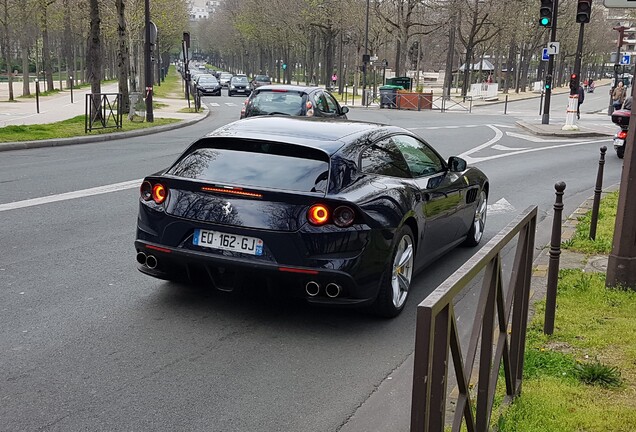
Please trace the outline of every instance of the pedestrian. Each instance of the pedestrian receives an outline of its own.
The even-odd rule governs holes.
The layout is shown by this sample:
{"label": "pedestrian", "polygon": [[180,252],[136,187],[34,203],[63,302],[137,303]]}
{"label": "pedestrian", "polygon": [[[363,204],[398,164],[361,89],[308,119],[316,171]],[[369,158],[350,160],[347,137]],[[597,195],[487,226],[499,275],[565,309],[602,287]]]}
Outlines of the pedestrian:
{"label": "pedestrian", "polygon": [[331,77],[332,84],[333,88],[334,86],[335,88],[338,78],[337,74],[334,72]]}
{"label": "pedestrian", "polygon": [[613,90],[611,94],[612,94],[612,98],[614,109],[620,109],[625,99],[626,95],[624,85],[622,81],[619,81],[617,85]]}
{"label": "pedestrian", "polygon": [[585,93],[584,88],[579,84],[577,91],[578,98],[577,105],[577,119],[580,119],[580,105],[583,104]]}

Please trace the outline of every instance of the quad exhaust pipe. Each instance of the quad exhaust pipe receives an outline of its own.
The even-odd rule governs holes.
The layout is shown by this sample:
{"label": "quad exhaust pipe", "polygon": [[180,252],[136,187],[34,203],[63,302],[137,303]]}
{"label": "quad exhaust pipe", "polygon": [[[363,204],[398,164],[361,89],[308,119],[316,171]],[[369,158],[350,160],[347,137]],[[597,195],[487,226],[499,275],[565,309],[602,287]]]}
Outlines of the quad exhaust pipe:
{"label": "quad exhaust pipe", "polygon": [[330,283],[326,285],[325,292],[328,297],[333,298],[334,298],[340,295],[341,289],[341,288],[338,284],[334,283]]}
{"label": "quad exhaust pipe", "polygon": [[[338,284],[332,282],[327,284],[325,288],[325,293],[327,297],[332,298],[338,297],[341,293],[342,289]],[[311,297],[315,297],[320,293],[321,287],[319,283],[315,281],[310,281],[306,284],[305,288],[307,295]]]}
{"label": "quad exhaust pipe", "polygon": [[136,260],[139,264],[144,265],[151,269],[155,269],[157,266],[158,262],[156,257],[152,255],[146,255],[146,253],[139,251],[136,256]]}
{"label": "quad exhaust pipe", "polygon": [[307,282],[306,287],[305,285],[306,292],[310,297],[314,297],[319,294],[320,289],[320,285],[317,282],[313,281],[309,281],[311,282]]}

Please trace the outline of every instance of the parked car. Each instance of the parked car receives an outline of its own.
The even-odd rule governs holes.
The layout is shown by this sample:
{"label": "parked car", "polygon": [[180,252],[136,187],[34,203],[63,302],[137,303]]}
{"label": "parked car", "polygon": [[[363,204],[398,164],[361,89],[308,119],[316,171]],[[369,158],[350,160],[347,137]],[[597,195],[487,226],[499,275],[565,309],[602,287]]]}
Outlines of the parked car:
{"label": "parked car", "polygon": [[231,78],[229,83],[228,90],[228,96],[232,96],[236,94],[249,95],[251,92],[249,85],[248,79],[246,75],[236,75]]}
{"label": "parked car", "polygon": [[245,102],[241,112],[240,118],[264,115],[271,115],[275,114],[297,116],[337,118],[345,119],[349,110],[347,106],[341,107],[335,98],[327,91],[319,87],[315,87],[288,85],[258,86]]}
{"label": "parked car", "polygon": [[270,77],[266,75],[256,75],[250,82],[250,88],[253,90],[259,87],[266,85],[270,85],[273,83],[272,82]]}
{"label": "parked car", "polygon": [[404,308],[414,274],[459,244],[475,246],[481,241],[485,227],[489,182],[487,176],[458,157],[451,157],[446,161],[420,137],[403,128],[372,123],[315,118],[281,117],[254,117],[225,125],[193,143],[166,169],[146,177],[141,184],[135,246],[138,269],[149,276],[176,281],[201,278],[221,290],[230,291],[244,284],[254,283],[261,289],[273,286],[286,295],[299,297],[311,303],[344,306],[368,306],[381,316],[394,317]]}
{"label": "parked car", "polygon": [[209,95],[216,96],[221,96],[221,85],[217,79],[211,74],[202,74],[198,75],[194,83],[194,92],[198,93],[200,97],[201,96]]}
{"label": "parked car", "polygon": [[233,74],[226,72],[221,72],[218,78],[219,82],[221,83],[222,87],[227,87],[229,86],[229,82],[233,75]]}

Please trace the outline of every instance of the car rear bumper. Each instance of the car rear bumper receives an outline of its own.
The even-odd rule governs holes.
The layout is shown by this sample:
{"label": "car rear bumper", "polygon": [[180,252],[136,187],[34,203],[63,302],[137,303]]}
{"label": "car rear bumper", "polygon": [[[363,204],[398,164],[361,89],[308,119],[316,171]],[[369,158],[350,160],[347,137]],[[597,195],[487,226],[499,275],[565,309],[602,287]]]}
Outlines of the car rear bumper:
{"label": "car rear bumper", "polygon": [[[287,266],[272,262],[258,262],[248,259],[222,256],[191,250],[164,246],[137,239],[134,244],[138,254],[138,270],[143,273],[160,279],[200,281],[209,282],[219,290],[232,291],[237,287],[247,284],[272,288],[286,296],[303,298],[312,303],[347,306],[362,306],[372,303],[377,295],[379,277],[367,278],[367,284],[360,285],[350,273],[326,268]],[[308,293],[307,284],[311,282],[318,284],[318,293],[313,296]],[[334,295],[335,288],[331,286],[330,294],[326,293],[328,284],[336,284],[339,289],[338,295]],[[145,262],[148,257],[153,257],[152,268]],[[139,257],[140,252],[146,257]],[[358,261],[360,257],[352,259]]]}

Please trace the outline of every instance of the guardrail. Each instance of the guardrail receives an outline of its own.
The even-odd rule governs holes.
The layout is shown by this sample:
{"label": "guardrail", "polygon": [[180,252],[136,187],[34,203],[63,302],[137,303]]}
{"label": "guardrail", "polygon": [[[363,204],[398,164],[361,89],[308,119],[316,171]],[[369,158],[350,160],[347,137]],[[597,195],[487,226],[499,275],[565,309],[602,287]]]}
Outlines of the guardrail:
{"label": "guardrail", "polygon": [[85,133],[97,129],[115,128],[120,129],[122,126],[123,115],[121,109],[121,103],[122,93],[98,93],[94,94],[90,93],[86,94],[85,107]]}
{"label": "guardrail", "polygon": [[[537,206],[527,209],[492,239],[460,268],[417,306],[417,315],[411,417],[411,432],[442,432],[445,428],[445,422],[449,357],[450,348],[458,390],[452,426],[452,432],[459,432],[464,420],[468,431],[488,432],[495,391],[502,362],[506,387],[506,403],[511,402],[521,389],[535,232],[537,220]],[[454,309],[454,298],[485,269],[467,349],[463,350],[458,332]],[[510,280],[506,287],[503,281],[501,252],[516,236],[517,244]],[[471,379],[478,348],[479,352],[478,382],[476,388],[476,402],[471,395],[470,388]]]}

